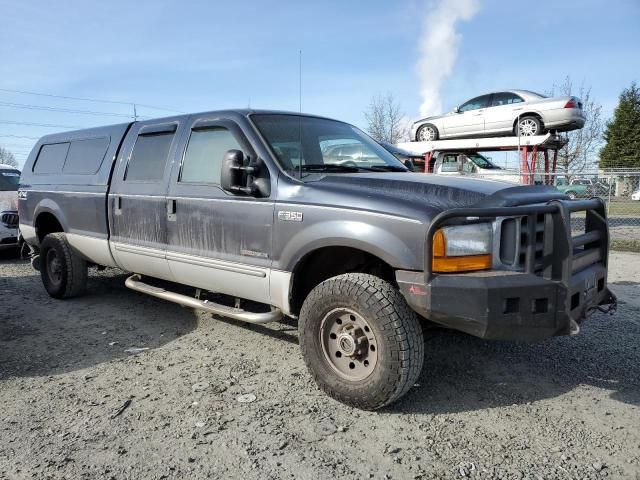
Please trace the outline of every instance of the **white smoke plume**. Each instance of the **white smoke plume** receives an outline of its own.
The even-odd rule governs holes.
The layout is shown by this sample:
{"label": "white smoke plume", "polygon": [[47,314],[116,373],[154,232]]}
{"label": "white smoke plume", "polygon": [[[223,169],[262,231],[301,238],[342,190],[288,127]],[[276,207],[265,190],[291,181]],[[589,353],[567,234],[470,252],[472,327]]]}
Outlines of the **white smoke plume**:
{"label": "white smoke plume", "polygon": [[456,24],[460,21],[468,21],[475,15],[479,8],[480,0],[438,0],[430,3],[431,9],[424,20],[420,46],[420,58],[418,62],[418,71],[420,78],[420,94],[422,98],[420,113],[422,117],[442,113],[442,101],[440,95],[440,90],[445,80],[451,75],[458,53],[458,48],[461,36],[456,30]]}

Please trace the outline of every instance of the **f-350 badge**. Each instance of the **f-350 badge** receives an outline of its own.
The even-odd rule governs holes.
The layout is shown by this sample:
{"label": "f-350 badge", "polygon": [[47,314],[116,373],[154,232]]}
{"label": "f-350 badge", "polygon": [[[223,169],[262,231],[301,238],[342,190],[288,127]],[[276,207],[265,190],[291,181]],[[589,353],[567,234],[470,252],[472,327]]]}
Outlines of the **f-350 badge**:
{"label": "f-350 badge", "polygon": [[284,221],[301,222],[303,221],[303,214],[302,212],[292,211],[278,211],[278,220]]}

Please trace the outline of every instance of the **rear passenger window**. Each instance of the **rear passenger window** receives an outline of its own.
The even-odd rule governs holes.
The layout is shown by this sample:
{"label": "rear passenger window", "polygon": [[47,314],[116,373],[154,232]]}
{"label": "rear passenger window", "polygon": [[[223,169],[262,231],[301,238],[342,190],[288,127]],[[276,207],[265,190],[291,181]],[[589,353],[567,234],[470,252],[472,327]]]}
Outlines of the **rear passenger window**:
{"label": "rear passenger window", "polygon": [[39,153],[33,168],[33,172],[37,174],[52,174],[61,173],[66,159],[69,148],[69,143],[59,143],[55,144],[42,145]]}
{"label": "rear passenger window", "polygon": [[68,174],[80,174],[91,175],[97,173],[101,165],[110,142],[110,138],[104,137],[84,140],[72,141],[68,151],[67,158],[63,169],[63,173]]}
{"label": "rear passenger window", "polygon": [[225,128],[214,128],[205,130],[196,130],[192,131],[184,158],[180,180],[181,182],[200,183],[208,183],[219,184],[221,167],[224,156],[227,151],[233,149],[242,150],[242,149],[230,131]]}
{"label": "rear passenger window", "polygon": [[457,172],[458,168],[457,155],[445,155],[443,159],[441,170],[443,172]]}
{"label": "rear passenger window", "polygon": [[164,172],[171,143],[174,137],[174,132],[144,135],[138,136],[125,174],[124,181],[135,181],[154,182],[162,180],[164,176]]}
{"label": "rear passenger window", "polygon": [[509,92],[502,92],[493,94],[493,99],[492,106],[498,106],[507,105],[524,102],[524,100],[519,96],[513,93]]}

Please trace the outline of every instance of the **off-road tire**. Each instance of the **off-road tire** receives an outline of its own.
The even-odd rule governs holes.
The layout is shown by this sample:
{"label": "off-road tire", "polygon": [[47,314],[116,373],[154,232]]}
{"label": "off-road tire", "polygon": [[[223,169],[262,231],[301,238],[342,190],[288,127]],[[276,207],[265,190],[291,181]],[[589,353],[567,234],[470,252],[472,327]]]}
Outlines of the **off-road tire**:
{"label": "off-road tire", "polygon": [[[85,260],[75,253],[73,251],[68,242],[64,233],[52,233],[45,236],[41,244],[39,259],[39,264],[42,281],[47,292],[51,297],[59,299],[70,298],[82,294],[86,288],[88,272],[87,264]],[[53,255],[59,260],[59,281],[54,281],[50,273],[51,265],[48,260],[50,251],[53,251]]]}
{"label": "off-road tire", "polygon": [[[408,305],[400,292],[389,283],[373,275],[356,273],[348,273],[331,278],[321,283],[312,290],[304,301],[299,318],[299,339],[303,357],[309,370],[319,387],[336,400],[360,409],[373,410],[383,407],[399,399],[414,385],[421,371],[424,360],[424,340],[421,326],[417,316]],[[321,327],[323,320],[331,311],[346,307],[365,318],[375,336],[377,344],[377,363],[369,376],[359,381],[348,380],[338,375],[325,356],[321,342]]]}

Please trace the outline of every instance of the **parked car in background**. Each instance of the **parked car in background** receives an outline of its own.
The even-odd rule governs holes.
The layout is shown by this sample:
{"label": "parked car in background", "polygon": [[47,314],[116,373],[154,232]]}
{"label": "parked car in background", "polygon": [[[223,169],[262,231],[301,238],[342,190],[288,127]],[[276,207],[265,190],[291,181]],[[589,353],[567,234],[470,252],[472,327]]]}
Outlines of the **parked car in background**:
{"label": "parked car in background", "polygon": [[447,114],[420,119],[412,125],[411,138],[416,141],[433,141],[439,139],[484,136],[518,135],[527,136],[541,135],[548,131],[569,131],[584,127],[585,118],[581,100],[573,96],[549,97],[526,90],[505,90],[482,95],[468,100]]}
{"label": "parked car in background", "polygon": [[631,200],[636,201],[640,201],[640,188],[638,189],[632,193],[631,198]]}
{"label": "parked car in background", "polygon": [[585,178],[576,178],[569,181],[563,178],[559,178],[556,184],[556,188],[571,198],[571,199],[580,198],[603,197],[608,195],[611,187],[609,185],[595,179]]}
{"label": "parked car in background", "polygon": [[0,250],[13,248],[18,246],[18,202],[18,196],[17,192],[20,178],[20,171],[14,167],[9,165],[0,164]]}

